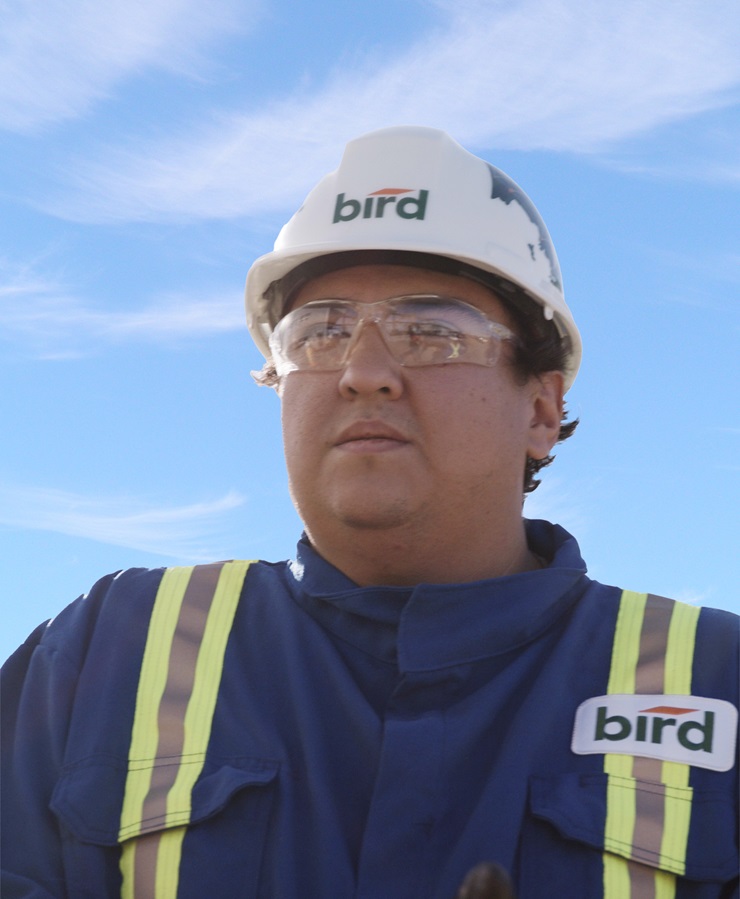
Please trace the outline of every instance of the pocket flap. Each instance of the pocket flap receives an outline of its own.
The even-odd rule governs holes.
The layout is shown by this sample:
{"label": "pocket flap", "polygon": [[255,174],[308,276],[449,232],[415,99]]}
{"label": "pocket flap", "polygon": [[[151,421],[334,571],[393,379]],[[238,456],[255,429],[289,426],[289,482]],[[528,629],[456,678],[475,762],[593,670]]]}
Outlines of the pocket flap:
{"label": "pocket flap", "polygon": [[[49,807],[80,841],[112,847],[130,836],[203,821],[218,813],[238,791],[252,787],[263,787],[274,781],[280,764],[274,760],[247,758],[230,759],[221,764],[216,761],[207,761],[187,800],[181,808],[154,809],[140,802],[138,812],[129,812],[122,821],[128,768],[126,761],[100,757],[85,760],[67,767],[56,785]],[[166,767],[183,764],[179,759],[153,759],[137,763],[137,769],[150,769],[154,773]]]}
{"label": "pocket flap", "polygon": [[[585,775],[570,774],[553,777],[533,777],[530,786],[530,808],[533,815],[552,824],[562,836],[651,867],[675,873],[692,880],[724,883],[736,876],[738,868],[738,852],[733,840],[735,815],[731,798],[720,792],[672,786],[603,774]],[[690,825],[685,862],[675,862],[662,851],[662,834],[666,817],[670,820],[670,810],[663,800],[665,796],[680,804],[689,803]],[[643,815],[634,828],[631,844],[605,840],[607,789],[610,796],[623,797],[625,809],[637,809],[637,816]]]}

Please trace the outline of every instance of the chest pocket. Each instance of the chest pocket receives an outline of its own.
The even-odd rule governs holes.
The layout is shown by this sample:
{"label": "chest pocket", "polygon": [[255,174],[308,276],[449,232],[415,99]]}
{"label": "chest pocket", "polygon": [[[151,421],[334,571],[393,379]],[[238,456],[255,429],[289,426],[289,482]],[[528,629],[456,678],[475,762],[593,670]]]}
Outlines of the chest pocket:
{"label": "chest pocket", "polygon": [[[81,882],[69,885],[77,897],[88,896],[89,884],[85,882],[85,872],[98,884],[104,881],[124,897],[167,899],[190,897],[223,897],[256,895],[262,857],[279,764],[270,760],[240,758],[225,760],[208,760],[199,766],[201,774],[181,805],[175,794],[158,806],[156,799],[141,804],[139,816],[126,819],[121,815],[128,771],[126,763],[116,764],[107,759],[89,759],[66,769],[55,790],[50,807],[73,838],[66,850],[74,854],[74,863],[69,866]],[[151,772],[152,783],[163,777],[171,781],[173,771],[187,766],[187,760],[167,758],[140,761],[141,770]]]}
{"label": "chest pocket", "polygon": [[[706,898],[723,896],[725,888],[738,874],[738,852],[734,843],[735,819],[733,804],[726,792],[670,787],[660,783],[618,778],[607,774],[571,775],[531,779],[529,807],[530,817],[523,861],[522,896],[575,895],[629,897],[676,897],[678,878],[682,884],[680,896]],[[633,820],[630,842],[611,839],[605,828],[607,794],[609,803],[620,802],[625,810],[643,809]],[[666,791],[670,792],[670,802],[683,804],[690,809],[690,830],[681,850],[675,852],[670,835],[671,821],[665,818]]]}

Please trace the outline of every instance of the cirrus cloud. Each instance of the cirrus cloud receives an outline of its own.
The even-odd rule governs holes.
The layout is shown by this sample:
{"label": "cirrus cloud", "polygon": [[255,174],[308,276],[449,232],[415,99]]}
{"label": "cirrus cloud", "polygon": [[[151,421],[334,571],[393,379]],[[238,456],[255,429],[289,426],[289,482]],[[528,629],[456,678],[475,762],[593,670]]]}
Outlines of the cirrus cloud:
{"label": "cirrus cloud", "polygon": [[470,147],[597,153],[635,135],[735,102],[740,86],[740,17],[735,0],[716,0],[710,5],[692,0],[627,0],[617,5],[600,2],[585,5],[574,0],[522,0],[514,3],[438,0],[440,24],[420,34],[400,56],[370,60],[339,70],[314,92],[302,89],[254,112],[223,111],[190,126],[184,134],[122,147],[109,146],[77,161],[67,189],[38,203],[49,212],[71,220],[91,221],[207,219],[257,215],[298,202],[308,185],[338,163],[338,151],[347,138],[372,128],[401,122],[421,122],[445,128]]}
{"label": "cirrus cloud", "polygon": [[256,5],[239,4],[233,0],[212,0],[207,5],[191,0],[129,0],[125,3],[102,3],[97,0],[44,0],[43,4],[23,0],[7,0],[2,5],[2,32],[0,59],[0,128],[16,132],[30,132],[52,124],[84,115],[94,105],[109,95],[120,82],[149,69],[166,70],[193,76],[202,65],[201,55],[204,48],[218,38],[246,27],[246,13]]}

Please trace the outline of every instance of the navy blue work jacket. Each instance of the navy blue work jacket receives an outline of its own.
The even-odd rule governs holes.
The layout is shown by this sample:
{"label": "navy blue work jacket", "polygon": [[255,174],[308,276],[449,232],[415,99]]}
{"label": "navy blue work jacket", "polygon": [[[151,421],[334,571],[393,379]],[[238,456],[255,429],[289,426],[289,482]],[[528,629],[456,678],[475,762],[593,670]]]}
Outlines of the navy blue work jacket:
{"label": "navy blue work jacket", "polygon": [[[608,692],[614,636],[622,591],[589,580],[576,541],[557,525],[528,522],[529,545],[549,562],[547,569],[468,584],[359,588],[301,541],[294,562],[252,564],[228,639],[205,765],[192,794],[191,824],[184,832],[176,895],[182,899],[345,899],[452,899],[468,869],[483,860],[496,860],[511,872],[520,899],[603,897],[608,838],[605,755],[573,752],[575,715],[581,705]],[[119,826],[138,680],[154,598],[164,571],[135,569],[107,577],[32,636],[7,663],[4,674],[3,897],[117,897],[122,883]],[[722,771],[696,764],[684,794],[692,806],[683,867],[672,888],[677,899],[726,899],[737,894],[737,766]],[[737,619],[728,613],[702,609],[697,622],[690,692],[738,706]],[[629,720],[603,704],[596,730],[614,747]],[[707,723],[682,731],[698,759],[710,737]],[[660,872],[666,860],[638,861]],[[630,846],[622,854],[636,864]]]}

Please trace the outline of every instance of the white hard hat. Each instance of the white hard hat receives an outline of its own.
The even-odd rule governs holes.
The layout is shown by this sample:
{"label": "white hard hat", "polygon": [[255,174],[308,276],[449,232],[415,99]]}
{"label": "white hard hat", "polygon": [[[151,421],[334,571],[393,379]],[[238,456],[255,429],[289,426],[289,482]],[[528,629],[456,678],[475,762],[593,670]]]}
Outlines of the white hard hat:
{"label": "white hard hat", "polygon": [[321,272],[319,257],[358,251],[395,251],[419,253],[455,260],[515,284],[542,307],[545,318],[552,319],[568,345],[565,387],[571,387],[582,357],[580,335],[564,299],[559,264],[547,229],[529,197],[503,172],[467,151],[444,132],[427,127],[397,126],[372,132],[347,143],[339,168],[322,179],[278,235],[273,251],[255,260],[245,282],[248,327],[259,349],[269,358],[269,336],[281,314],[287,292],[279,282],[308,260],[318,260],[312,276]]}

